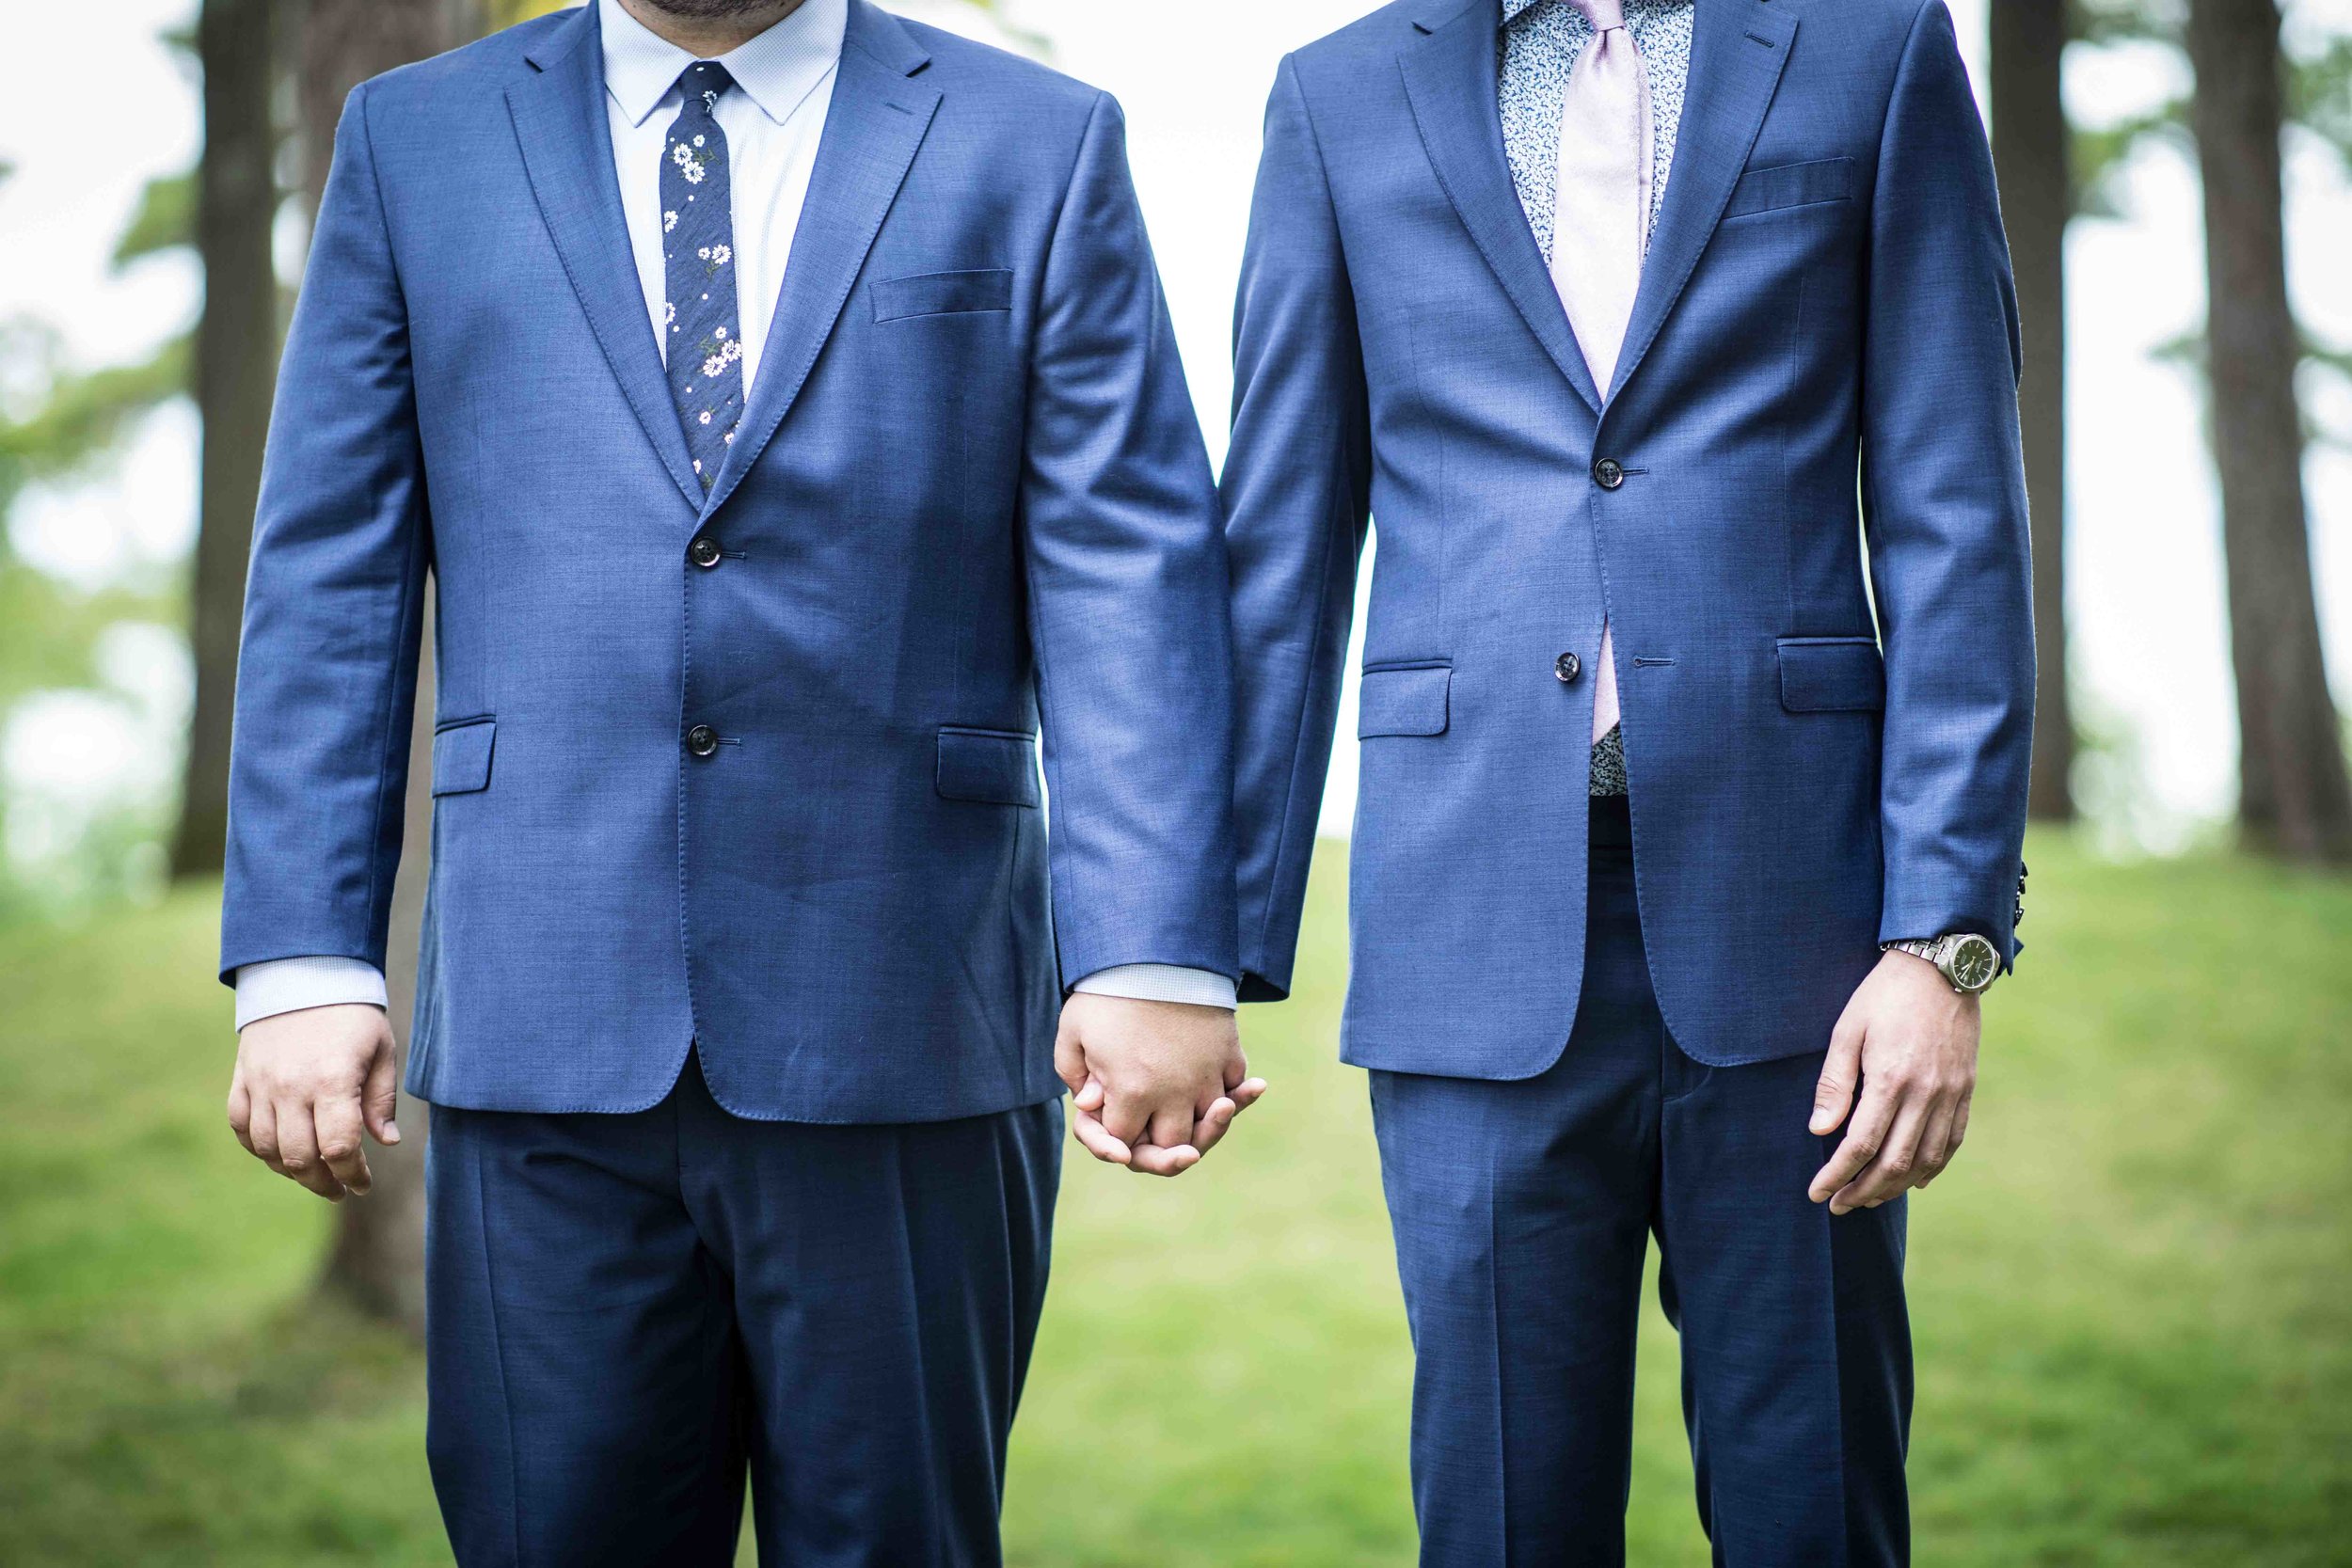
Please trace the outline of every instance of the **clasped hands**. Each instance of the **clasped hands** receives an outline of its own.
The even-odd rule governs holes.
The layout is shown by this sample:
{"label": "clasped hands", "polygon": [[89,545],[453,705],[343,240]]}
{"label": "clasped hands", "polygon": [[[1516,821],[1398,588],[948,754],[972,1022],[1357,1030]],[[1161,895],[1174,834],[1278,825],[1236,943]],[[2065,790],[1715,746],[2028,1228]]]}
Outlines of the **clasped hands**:
{"label": "clasped hands", "polygon": [[1248,1076],[1234,1012],[1226,1008],[1079,992],[1067,999],[1056,1043],[1056,1070],[1073,1093],[1073,1130],[1077,1141],[1099,1160],[1145,1174],[1173,1178],[1190,1168],[1222,1139],[1236,1116],[1264,1093],[1265,1082]]}

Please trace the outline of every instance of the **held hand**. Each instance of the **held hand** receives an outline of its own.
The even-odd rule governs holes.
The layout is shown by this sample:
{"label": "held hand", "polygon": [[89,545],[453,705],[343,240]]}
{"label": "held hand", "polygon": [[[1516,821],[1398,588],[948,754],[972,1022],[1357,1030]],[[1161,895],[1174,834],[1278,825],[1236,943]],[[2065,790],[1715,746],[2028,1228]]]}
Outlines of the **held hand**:
{"label": "held hand", "polygon": [[1224,1008],[1077,992],[1064,1005],[1056,1053],[1057,1070],[1074,1094],[1073,1134],[1096,1158],[1147,1174],[1173,1177],[1187,1169],[1220,1140],[1235,1115],[1263,1093],[1263,1082],[1248,1079],[1233,1011]]}
{"label": "held hand", "polygon": [[1834,1032],[1809,1129],[1823,1137],[1846,1123],[1846,1137],[1809,1186],[1811,1200],[1829,1203],[1833,1215],[1879,1205],[1914,1186],[1924,1187],[1947,1167],[1964,1139],[1976,1078],[1981,1022],[1979,999],[1956,992],[1933,964],[1907,953],[1890,950],[1852,995]]}
{"label": "held hand", "polygon": [[331,1006],[294,1011],[256,1021],[242,1030],[228,1101],[229,1120],[241,1145],[274,1170],[331,1201],[367,1194],[373,1183],[362,1143],[362,1129],[383,1145],[398,1144],[401,1134],[393,1119],[397,1092],[393,1037],[384,1011],[373,1006]]}

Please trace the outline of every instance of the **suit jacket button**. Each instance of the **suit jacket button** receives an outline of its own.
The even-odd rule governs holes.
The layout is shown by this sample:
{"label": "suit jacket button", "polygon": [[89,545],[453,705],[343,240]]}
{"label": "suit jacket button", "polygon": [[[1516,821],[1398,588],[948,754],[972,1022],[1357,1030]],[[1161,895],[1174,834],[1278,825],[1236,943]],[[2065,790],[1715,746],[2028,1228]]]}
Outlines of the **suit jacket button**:
{"label": "suit jacket button", "polygon": [[1561,653],[1555,660],[1554,673],[1558,680],[1565,684],[1574,683],[1581,675],[1581,660],[1574,651]]}
{"label": "suit jacket button", "polygon": [[691,545],[689,553],[691,562],[699,568],[709,569],[719,564],[723,555],[722,547],[715,540],[707,536],[697,536]]}
{"label": "suit jacket button", "polygon": [[687,747],[691,753],[698,758],[707,758],[715,754],[720,746],[720,737],[713,728],[706,724],[698,724],[690,729],[686,736]]}
{"label": "suit jacket button", "polygon": [[1613,458],[1602,458],[1594,465],[1593,472],[1596,482],[1605,490],[1613,491],[1621,486],[1625,478],[1625,470],[1620,463]]}

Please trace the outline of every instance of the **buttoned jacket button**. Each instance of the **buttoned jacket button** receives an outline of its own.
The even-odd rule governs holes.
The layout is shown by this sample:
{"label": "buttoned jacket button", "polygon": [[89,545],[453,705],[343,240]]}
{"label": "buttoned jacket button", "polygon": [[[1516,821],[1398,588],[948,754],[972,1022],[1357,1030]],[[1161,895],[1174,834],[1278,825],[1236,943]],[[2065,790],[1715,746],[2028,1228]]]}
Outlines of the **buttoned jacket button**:
{"label": "buttoned jacket button", "polygon": [[1554,671],[1557,679],[1565,684],[1573,684],[1581,675],[1581,659],[1574,651],[1561,653],[1555,660]]}
{"label": "buttoned jacket button", "polygon": [[713,539],[707,536],[698,536],[690,544],[689,558],[695,566],[706,569],[713,568],[720,563],[723,554],[720,545]]}
{"label": "buttoned jacket button", "polygon": [[1626,471],[1618,461],[1613,458],[1602,458],[1594,465],[1593,472],[1596,482],[1605,490],[1613,491],[1622,486]]}
{"label": "buttoned jacket button", "polygon": [[686,736],[686,744],[691,753],[698,758],[707,758],[715,754],[720,745],[720,736],[713,728],[706,724],[697,724],[689,730]]}

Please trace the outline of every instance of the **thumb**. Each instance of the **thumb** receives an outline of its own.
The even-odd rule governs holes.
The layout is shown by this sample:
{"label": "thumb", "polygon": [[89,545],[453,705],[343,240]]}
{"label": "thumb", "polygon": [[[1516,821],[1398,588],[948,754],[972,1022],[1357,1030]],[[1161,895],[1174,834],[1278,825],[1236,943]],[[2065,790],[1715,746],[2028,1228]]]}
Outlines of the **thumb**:
{"label": "thumb", "polygon": [[378,1047],[371,1062],[362,1088],[361,1100],[364,1121],[369,1132],[381,1145],[398,1145],[402,1135],[395,1120],[398,1088],[394,1050],[388,1034]]}
{"label": "thumb", "polygon": [[1808,1129],[1815,1136],[1828,1135],[1844,1122],[1851,1107],[1859,1073],[1863,1031],[1842,1018],[1834,1034],[1818,1083]]}

